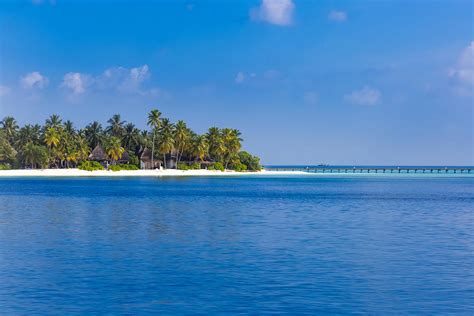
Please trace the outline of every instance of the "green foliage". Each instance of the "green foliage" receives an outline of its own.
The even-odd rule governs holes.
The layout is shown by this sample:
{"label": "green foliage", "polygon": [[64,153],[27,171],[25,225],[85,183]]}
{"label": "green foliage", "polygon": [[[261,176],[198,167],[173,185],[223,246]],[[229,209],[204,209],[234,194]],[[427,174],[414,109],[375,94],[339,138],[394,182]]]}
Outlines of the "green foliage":
{"label": "green foliage", "polygon": [[106,152],[109,157],[114,161],[116,161],[120,159],[125,151],[125,150],[121,145],[121,141],[118,137],[112,136],[111,137],[107,139],[106,146]]}
{"label": "green foliage", "polygon": [[44,146],[36,145],[30,142],[25,145],[22,152],[21,151],[20,159],[24,166],[34,168],[38,167],[43,168],[47,168],[50,160],[50,156],[46,147]]}
{"label": "green foliage", "polygon": [[194,170],[197,170],[201,169],[201,164],[197,162],[194,163],[189,167]]}
{"label": "green foliage", "polygon": [[[0,162],[16,168],[70,168],[79,165],[86,170],[102,170],[99,166],[86,162],[91,151],[98,145],[102,147],[113,164],[120,160],[125,150],[130,156],[129,164],[140,168],[140,159],[136,155],[139,148],[151,149],[152,160],[158,159],[162,160],[166,169],[166,157],[173,156],[179,164],[178,168],[183,170],[192,169],[200,169],[203,162],[210,161],[217,162],[208,168],[212,170],[232,169],[241,171],[246,170],[261,170],[259,159],[245,152],[239,153],[242,141],[240,131],[235,129],[212,127],[204,134],[198,135],[189,128],[184,121],[177,121],[175,125],[169,119],[163,118],[158,110],[154,110],[149,113],[147,124],[150,128],[146,130],[140,130],[132,123],[127,123],[117,113],[108,121],[105,130],[100,123],[95,121],[80,129],[76,128],[71,121],[64,121],[57,115],[51,115],[43,125],[27,125],[20,127],[13,117],[6,117],[0,121]],[[180,161],[198,161],[190,165],[181,164]]]}
{"label": "green foliage", "polygon": [[225,170],[224,165],[220,162],[216,162],[212,164],[208,167],[208,170],[216,170],[223,171]]}
{"label": "green foliage", "polygon": [[232,169],[238,172],[248,171],[247,170],[247,165],[244,164],[239,161],[239,162],[236,163],[232,165]]}
{"label": "green foliage", "polygon": [[184,163],[178,163],[177,165],[177,169],[182,170],[190,170],[190,166],[188,164]]}
{"label": "green foliage", "polygon": [[10,162],[10,163],[15,161],[17,153],[13,147],[12,147],[7,138],[5,133],[1,130],[0,131],[0,161],[5,162]]}
{"label": "green foliage", "polygon": [[0,164],[0,170],[10,170],[11,168],[12,167],[8,164]]}
{"label": "green foliage", "polygon": [[201,164],[198,162],[196,162],[190,165],[186,163],[178,163],[178,169],[181,170],[200,170],[201,168]]}
{"label": "green foliage", "polygon": [[134,153],[129,153],[129,164],[132,165],[136,166],[137,168],[138,169],[140,165],[140,161],[139,157],[133,154]]}
{"label": "green foliage", "polygon": [[104,170],[104,168],[99,162],[93,161],[84,161],[78,165],[78,169],[83,170],[89,171],[93,171]]}
{"label": "green foliage", "polygon": [[256,156],[254,156],[245,151],[241,151],[240,153],[239,151],[239,159],[241,163],[247,166],[247,170],[252,171],[260,171],[261,169],[260,160],[261,159]]}
{"label": "green foliage", "polygon": [[130,170],[139,170],[139,169],[136,165],[128,164],[121,164],[117,165],[111,165],[109,166],[109,170],[113,171]]}

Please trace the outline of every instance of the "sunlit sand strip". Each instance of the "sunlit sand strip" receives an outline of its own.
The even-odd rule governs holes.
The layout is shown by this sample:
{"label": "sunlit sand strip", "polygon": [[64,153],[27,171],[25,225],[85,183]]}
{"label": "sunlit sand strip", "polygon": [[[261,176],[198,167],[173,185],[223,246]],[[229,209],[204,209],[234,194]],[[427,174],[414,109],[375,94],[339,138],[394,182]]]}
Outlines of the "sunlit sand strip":
{"label": "sunlit sand strip", "polygon": [[0,170],[0,177],[121,177],[128,176],[135,177],[186,176],[228,176],[251,175],[291,175],[308,174],[304,172],[294,171],[271,171],[249,172],[245,172],[225,171],[225,172],[210,170],[177,170],[173,169],[163,170],[141,170],[131,171],[127,170],[117,171],[87,171],[76,169],[19,169],[15,170]]}

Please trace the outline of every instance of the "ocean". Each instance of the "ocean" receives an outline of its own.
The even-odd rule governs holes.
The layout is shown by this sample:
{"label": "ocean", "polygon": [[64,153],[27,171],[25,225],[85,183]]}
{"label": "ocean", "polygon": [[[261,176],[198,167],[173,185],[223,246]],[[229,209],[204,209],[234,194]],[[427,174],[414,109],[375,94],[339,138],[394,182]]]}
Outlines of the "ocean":
{"label": "ocean", "polygon": [[0,178],[0,314],[212,314],[235,313],[258,314],[280,313],[297,314],[472,314],[474,310],[474,177],[466,175],[346,175],[133,178]]}

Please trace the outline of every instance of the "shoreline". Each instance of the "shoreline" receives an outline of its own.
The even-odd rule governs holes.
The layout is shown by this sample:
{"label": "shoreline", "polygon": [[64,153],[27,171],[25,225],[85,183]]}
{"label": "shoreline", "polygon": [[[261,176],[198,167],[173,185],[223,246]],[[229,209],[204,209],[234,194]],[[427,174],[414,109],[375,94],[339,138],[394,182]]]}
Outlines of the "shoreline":
{"label": "shoreline", "polygon": [[436,177],[440,178],[457,177],[474,177],[474,174],[431,174],[413,173],[407,174],[391,173],[311,173],[303,171],[281,171],[263,170],[255,172],[245,172],[208,170],[203,169],[199,170],[181,170],[171,169],[161,170],[157,169],[151,170],[130,170],[112,171],[108,170],[88,171],[71,168],[72,169],[22,169],[0,170],[0,178],[27,177],[189,177],[215,177],[257,176],[298,176],[321,177],[403,177],[427,177],[431,178]]}
{"label": "shoreline", "polygon": [[256,172],[216,171],[218,170],[181,170],[171,169],[161,170],[157,169],[151,170],[128,170],[112,171],[108,170],[88,171],[72,168],[70,169],[22,169],[0,170],[0,178],[3,177],[162,177],[197,176],[234,176],[257,175],[302,175],[307,174],[306,172],[294,171],[268,171],[264,170]]}

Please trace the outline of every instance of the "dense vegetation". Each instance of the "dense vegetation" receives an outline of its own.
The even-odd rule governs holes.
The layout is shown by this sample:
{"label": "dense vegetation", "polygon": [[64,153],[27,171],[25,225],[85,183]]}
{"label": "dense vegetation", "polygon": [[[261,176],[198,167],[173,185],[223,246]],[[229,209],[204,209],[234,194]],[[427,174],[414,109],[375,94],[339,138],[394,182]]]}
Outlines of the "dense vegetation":
{"label": "dense vegetation", "polygon": [[[251,171],[260,170],[259,158],[241,150],[242,143],[241,134],[237,129],[210,127],[207,133],[200,135],[189,129],[184,121],[173,123],[168,118],[163,118],[161,112],[155,109],[148,114],[147,130],[140,130],[132,123],[126,123],[118,113],[108,120],[105,129],[99,122],[95,121],[80,129],[76,129],[70,120],[63,122],[59,115],[53,115],[48,118],[43,126],[28,124],[20,128],[13,117],[5,117],[0,123],[0,169],[17,168],[71,168],[76,167],[86,170],[99,170],[103,167],[97,162],[88,161],[89,154],[98,145],[102,146],[112,161],[111,170],[133,170],[138,169],[140,161],[138,156],[141,148],[149,148],[152,152],[152,159],[163,160],[165,169],[167,157],[173,156],[177,163],[177,168],[184,169],[197,169],[207,165],[207,169],[218,170],[231,169],[239,171]],[[129,165],[117,165],[116,163],[126,151],[129,155]]]}

